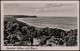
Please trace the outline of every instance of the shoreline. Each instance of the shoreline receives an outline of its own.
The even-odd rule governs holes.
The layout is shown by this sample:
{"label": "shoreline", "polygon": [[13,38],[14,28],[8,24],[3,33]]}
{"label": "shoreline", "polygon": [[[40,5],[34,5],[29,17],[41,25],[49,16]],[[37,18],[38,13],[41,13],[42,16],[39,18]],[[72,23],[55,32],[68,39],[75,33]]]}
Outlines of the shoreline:
{"label": "shoreline", "polygon": [[[12,47],[12,45],[15,46],[34,46],[32,45],[37,46],[33,44],[35,43],[32,42],[36,42],[34,41],[38,39],[36,38],[39,38],[39,40],[38,44],[39,42],[38,46],[44,46],[46,45],[44,44],[48,44],[46,46],[55,46],[53,45],[54,43],[55,45],[58,44],[58,46],[60,45],[64,46],[62,45],[67,46],[77,46],[77,40],[76,42],[77,38],[76,39],[77,35],[77,28],[76,30],[74,29],[71,30],[71,29],[68,31],[61,29],[60,30],[57,26],[56,30],[55,28],[51,28],[50,30],[50,27],[44,28],[46,27],[42,28],[38,28],[39,26],[34,25],[28,22],[24,21],[24,19],[20,18],[22,19],[18,18],[12,18],[8,19],[7,17],[7,20],[3,23],[5,24],[4,27],[4,36],[5,34],[4,39],[4,46],[9,46],[9,43]],[[53,42],[52,38],[53,39],[54,37],[54,42],[52,45],[52,42],[51,45],[50,45],[45,42],[50,42],[50,40]],[[18,38],[14,40],[13,38],[15,38],[13,37]],[[28,42],[32,44],[27,44]],[[67,40],[65,43],[66,38]],[[74,40],[73,38],[74,36]],[[56,37],[56,41],[55,39]],[[7,39],[8,38],[10,39]],[[69,41],[70,40],[72,41]],[[13,42],[15,43],[12,43]],[[60,43],[57,43],[58,42]],[[72,44],[73,43],[75,44]]]}
{"label": "shoreline", "polygon": [[[23,18],[16,18],[16,20],[24,23],[30,25],[28,26],[33,26],[39,28],[44,28],[48,26],[43,27],[45,26],[41,27],[43,26],[37,26],[28,22],[24,21]],[[50,28],[54,28],[61,29],[66,31],[70,31],[72,29],[66,29],[54,27],[48,27]]]}

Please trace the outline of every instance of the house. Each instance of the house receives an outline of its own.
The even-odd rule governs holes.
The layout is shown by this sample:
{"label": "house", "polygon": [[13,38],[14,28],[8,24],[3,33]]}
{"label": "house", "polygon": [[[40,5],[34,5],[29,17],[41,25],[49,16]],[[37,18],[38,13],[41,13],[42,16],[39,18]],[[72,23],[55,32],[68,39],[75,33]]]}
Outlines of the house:
{"label": "house", "polygon": [[51,38],[46,41],[46,45],[51,46],[56,46],[56,45],[55,41],[56,43],[54,36],[51,37]]}
{"label": "house", "polygon": [[51,38],[46,41],[46,45],[54,46],[59,45],[59,44],[62,39],[63,38],[55,38],[53,35]]}
{"label": "house", "polygon": [[18,40],[22,40],[22,37],[20,35],[16,35],[18,39]]}
{"label": "house", "polygon": [[66,44],[65,42],[63,46],[66,46]]}
{"label": "house", "polygon": [[21,44],[21,42],[16,42],[12,45],[15,46],[20,46]]}
{"label": "house", "polygon": [[26,46],[30,46],[31,44],[31,42],[29,41],[23,41],[23,45]]}
{"label": "house", "polygon": [[33,38],[33,45],[39,45],[40,43],[40,38]]}
{"label": "house", "polygon": [[13,44],[8,44],[5,46],[13,46]]}
{"label": "house", "polygon": [[46,45],[49,46],[56,46],[55,41],[54,43],[52,39],[50,39],[46,41]]}

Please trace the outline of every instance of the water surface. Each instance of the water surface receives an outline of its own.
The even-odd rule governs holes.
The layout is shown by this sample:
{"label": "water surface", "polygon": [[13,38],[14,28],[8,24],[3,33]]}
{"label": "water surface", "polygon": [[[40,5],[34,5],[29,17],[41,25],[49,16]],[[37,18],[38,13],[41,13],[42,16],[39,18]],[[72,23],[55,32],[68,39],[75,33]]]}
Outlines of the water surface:
{"label": "water surface", "polygon": [[22,22],[28,23],[35,26],[40,27],[48,27],[55,28],[68,29],[76,29],[77,27],[77,17],[40,17],[36,18],[18,18],[19,21],[24,21]]}

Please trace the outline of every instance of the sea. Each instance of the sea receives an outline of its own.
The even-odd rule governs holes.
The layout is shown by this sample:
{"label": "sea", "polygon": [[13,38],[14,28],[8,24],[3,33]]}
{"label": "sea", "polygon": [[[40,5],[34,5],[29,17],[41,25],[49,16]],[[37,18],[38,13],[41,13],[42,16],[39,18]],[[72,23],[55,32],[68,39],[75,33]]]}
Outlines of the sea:
{"label": "sea", "polygon": [[17,20],[28,24],[34,26],[44,28],[44,27],[55,28],[63,29],[68,30],[73,29],[77,29],[78,22],[77,19],[78,21],[77,17],[39,17],[35,18],[17,18]]}

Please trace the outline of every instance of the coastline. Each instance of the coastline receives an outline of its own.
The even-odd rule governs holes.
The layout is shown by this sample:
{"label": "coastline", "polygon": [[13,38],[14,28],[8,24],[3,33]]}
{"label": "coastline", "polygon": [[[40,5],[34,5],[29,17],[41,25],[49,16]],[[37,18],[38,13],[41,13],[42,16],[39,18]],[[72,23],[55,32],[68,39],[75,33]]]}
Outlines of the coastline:
{"label": "coastline", "polygon": [[[28,22],[24,21],[24,19],[20,18],[22,19],[18,18],[6,18],[5,22],[3,23],[5,24],[4,29],[4,36],[5,34],[4,39],[5,42],[4,42],[4,46],[9,46],[9,45],[13,46],[11,45],[16,46],[36,46],[38,45],[34,45],[34,43],[32,43],[36,40],[33,40],[37,38],[42,42],[37,42],[39,43],[38,46],[44,46],[45,46],[45,45],[47,41],[51,42],[49,40],[53,38],[50,37],[54,37],[55,40],[56,37],[57,41],[56,39],[53,44],[57,45],[56,44],[56,41],[59,42],[58,45],[67,46],[77,46],[77,40],[76,42],[77,38],[76,39],[77,35],[77,29],[71,29],[67,31],[63,29],[59,29],[57,26],[57,28],[53,28],[47,27],[42,28],[38,26],[32,24]],[[11,40],[12,41],[10,43],[6,43],[8,41],[9,41],[10,41],[10,40],[8,40],[7,38],[7,36],[13,36],[9,38],[10,39],[11,39]],[[30,42],[32,44],[25,44],[26,42]],[[46,46],[54,46],[55,45],[51,45],[47,44]],[[12,40],[14,37],[18,39]],[[64,41],[68,38],[69,38],[65,43]],[[29,38],[25,39],[27,38],[25,37],[31,37]],[[15,44],[18,42],[20,44]],[[14,43],[12,43],[13,42],[14,40]],[[74,40],[73,38],[74,36]],[[54,40],[52,40],[50,40],[52,41]],[[15,35],[17,36],[14,36]],[[32,40],[29,40],[30,39]],[[69,41],[70,40],[72,41]],[[66,43],[67,42],[69,43]],[[72,44],[73,43],[75,44]]]}
{"label": "coastline", "polygon": [[[44,28],[48,26],[43,27],[45,26],[38,26],[30,23],[23,20],[25,18],[16,18],[16,20],[24,23],[30,25],[28,26],[33,26],[39,28]],[[70,31],[72,29],[66,29],[54,27],[48,27],[50,28],[54,28],[61,29],[66,31]]]}
{"label": "coastline", "polygon": [[21,18],[16,18],[16,20],[27,24],[30,26],[32,26],[39,27],[37,26],[32,24],[25,21]]}

